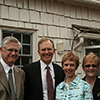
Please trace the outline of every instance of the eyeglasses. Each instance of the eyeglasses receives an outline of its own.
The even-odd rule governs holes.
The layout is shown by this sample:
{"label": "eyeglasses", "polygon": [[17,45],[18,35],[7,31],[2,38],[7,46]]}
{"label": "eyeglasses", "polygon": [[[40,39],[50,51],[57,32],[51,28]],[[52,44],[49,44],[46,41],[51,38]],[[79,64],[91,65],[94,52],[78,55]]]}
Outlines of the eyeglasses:
{"label": "eyeglasses", "polygon": [[89,67],[93,66],[91,67],[96,67],[98,66],[93,64],[91,65],[84,65],[84,66],[89,68]]}
{"label": "eyeglasses", "polygon": [[17,53],[18,52],[20,51],[16,49],[6,49],[7,51],[12,52],[13,52],[13,51]]}

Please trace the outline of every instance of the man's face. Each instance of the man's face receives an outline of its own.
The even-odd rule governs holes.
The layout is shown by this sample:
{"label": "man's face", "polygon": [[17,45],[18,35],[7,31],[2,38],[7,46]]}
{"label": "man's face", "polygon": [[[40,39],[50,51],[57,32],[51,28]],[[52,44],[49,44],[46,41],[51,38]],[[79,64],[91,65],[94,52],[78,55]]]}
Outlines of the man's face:
{"label": "man's face", "polygon": [[55,52],[55,48],[54,50],[53,45],[50,41],[51,40],[49,40],[42,42],[39,46],[40,50],[39,48],[38,53],[40,57],[40,58],[45,64],[49,65],[50,64],[52,59]]}
{"label": "man's face", "polygon": [[15,62],[18,58],[19,52],[19,47],[18,43],[13,42],[9,42],[9,44],[8,42],[6,46],[3,51],[2,47],[1,49],[0,47],[2,58],[6,64],[7,64],[11,67]]}

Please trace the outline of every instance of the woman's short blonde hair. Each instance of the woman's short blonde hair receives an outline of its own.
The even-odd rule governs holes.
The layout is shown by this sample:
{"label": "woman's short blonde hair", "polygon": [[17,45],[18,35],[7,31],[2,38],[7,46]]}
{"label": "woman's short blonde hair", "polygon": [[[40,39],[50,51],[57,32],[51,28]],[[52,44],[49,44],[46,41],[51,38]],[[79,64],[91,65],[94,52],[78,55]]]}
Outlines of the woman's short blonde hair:
{"label": "woman's short blonde hair", "polygon": [[63,67],[63,63],[67,60],[74,61],[76,62],[76,68],[78,68],[79,64],[79,57],[71,51],[71,52],[66,53],[63,57],[62,60],[62,65]]}
{"label": "woman's short blonde hair", "polygon": [[99,58],[95,53],[91,52],[89,53],[83,58],[82,67],[84,67],[84,65],[88,60],[92,60],[93,62],[93,60],[96,61],[98,66],[100,65],[100,59]]}

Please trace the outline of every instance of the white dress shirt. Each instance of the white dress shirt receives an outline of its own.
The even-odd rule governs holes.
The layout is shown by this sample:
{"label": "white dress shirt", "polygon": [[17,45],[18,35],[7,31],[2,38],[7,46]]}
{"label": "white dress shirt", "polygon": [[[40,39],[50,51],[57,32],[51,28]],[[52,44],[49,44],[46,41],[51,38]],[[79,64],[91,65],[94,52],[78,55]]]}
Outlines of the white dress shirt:
{"label": "white dress shirt", "polygon": [[9,73],[10,67],[12,70],[12,74],[14,86],[15,94],[16,96],[16,88],[15,81],[14,72],[14,68],[13,70],[14,66],[14,65],[11,67],[8,65],[4,62],[2,58],[1,57],[0,61],[3,67],[6,74],[7,80],[9,80],[8,75],[9,75],[8,71]]}
{"label": "white dress shirt", "polygon": [[[46,76],[47,68],[46,70],[47,65],[41,60],[40,59],[41,71],[42,80],[43,92],[43,98],[44,100],[48,100],[47,91],[47,87]],[[52,64],[51,62],[48,66],[50,67],[50,71],[53,81],[53,86],[55,89],[55,78],[54,69]]]}

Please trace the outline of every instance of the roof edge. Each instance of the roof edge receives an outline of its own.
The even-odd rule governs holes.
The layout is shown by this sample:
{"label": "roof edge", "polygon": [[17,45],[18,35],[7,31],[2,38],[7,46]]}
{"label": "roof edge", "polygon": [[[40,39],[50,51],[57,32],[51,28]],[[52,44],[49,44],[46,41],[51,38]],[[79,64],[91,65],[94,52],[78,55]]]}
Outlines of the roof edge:
{"label": "roof edge", "polygon": [[71,2],[82,3],[89,5],[93,5],[100,6],[100,1],[98,0],[69,0],[71,1],[67,0],[55,0],[57,1],[65,3]]}

